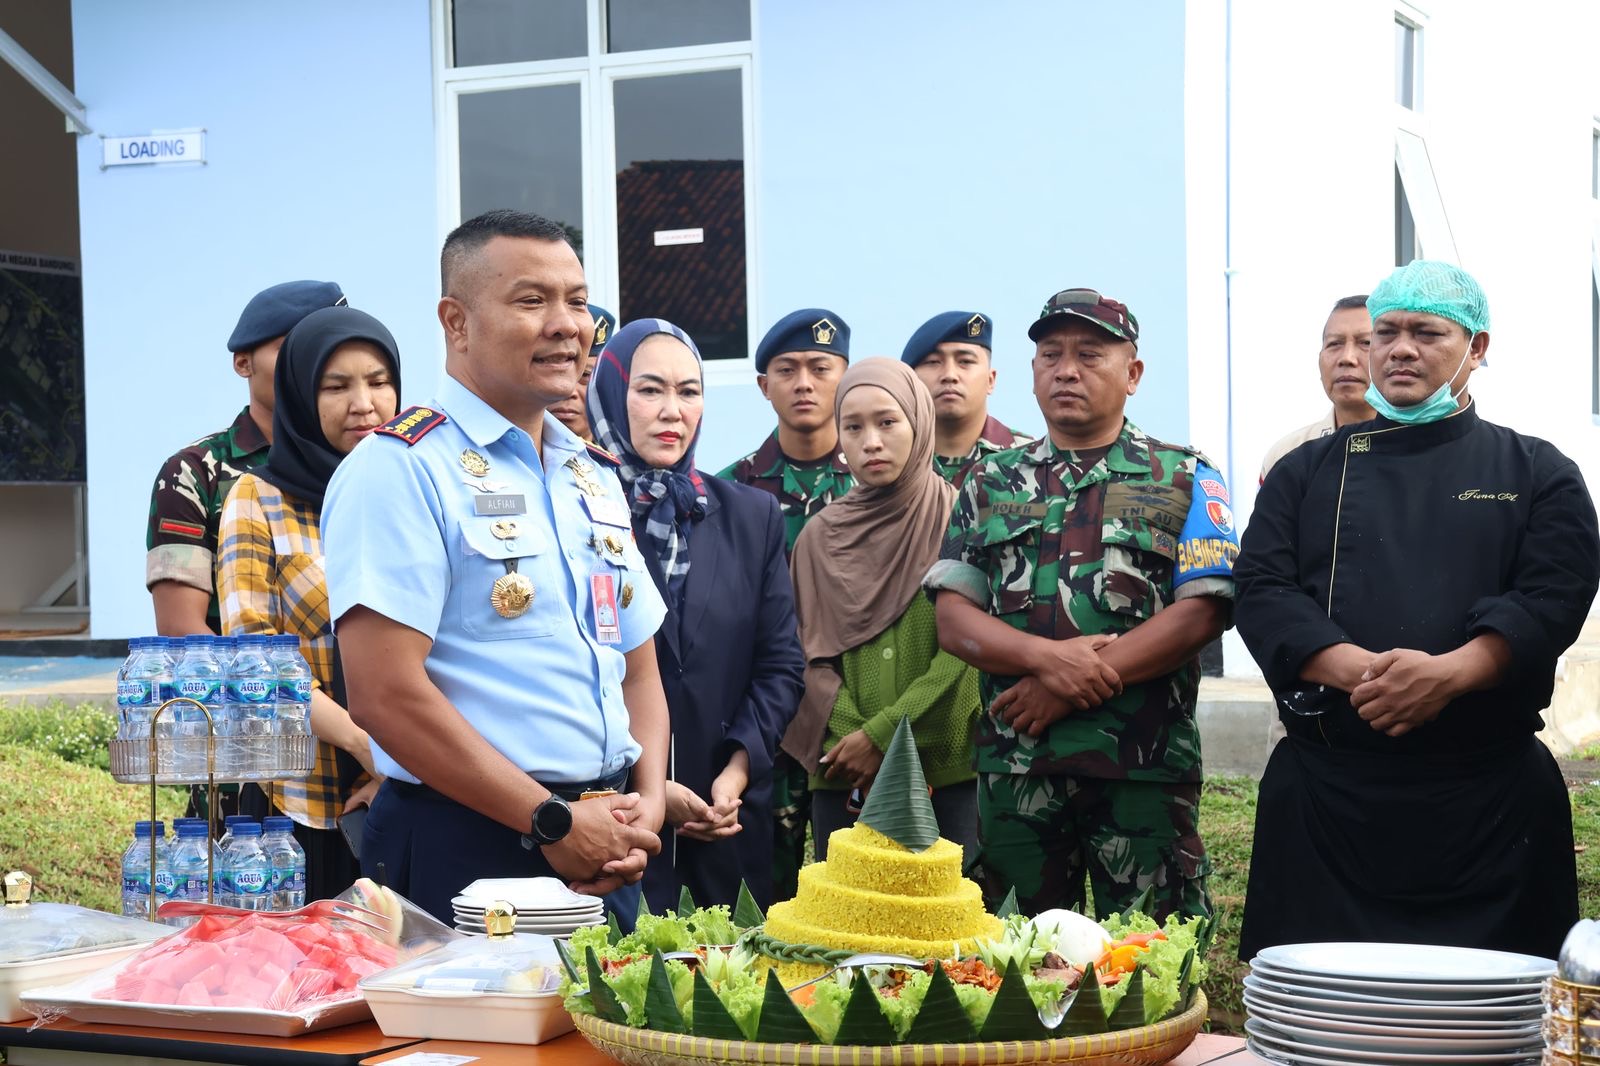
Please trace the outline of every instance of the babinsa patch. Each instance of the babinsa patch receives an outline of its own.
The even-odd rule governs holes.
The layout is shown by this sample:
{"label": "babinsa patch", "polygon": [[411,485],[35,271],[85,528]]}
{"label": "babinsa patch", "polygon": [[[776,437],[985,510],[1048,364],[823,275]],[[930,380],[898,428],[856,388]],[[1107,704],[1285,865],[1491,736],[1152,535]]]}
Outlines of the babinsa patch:
{"label": "babinsa patch", "polygon": [[413,445],[430,431],[448,420],[445,414],[432,408],[417,406],[411,406],[373,432],[401,439],[408,445]]}

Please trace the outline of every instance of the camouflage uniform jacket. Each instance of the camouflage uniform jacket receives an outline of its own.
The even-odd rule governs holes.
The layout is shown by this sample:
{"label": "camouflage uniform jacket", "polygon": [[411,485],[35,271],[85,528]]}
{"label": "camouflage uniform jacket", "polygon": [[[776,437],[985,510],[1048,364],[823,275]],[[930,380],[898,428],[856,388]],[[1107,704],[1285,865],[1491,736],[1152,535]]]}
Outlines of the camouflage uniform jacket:
{"label": "camouflage uniform jacket", "polygon": [[168,458],[160,470],[153,487],[147,534],[146,587],[167,579],[208,592],[207,624],[213,632],[220,633],[220,614],[213,574],[222,507],[237,478],[265,463],[270,445],[245,408],[228,428],[194,442]]}
{"label": "camouflage uniform jacket", "polygon": [[718,473],[719,477],[765,490],[778,499],[785,524],[786,552],[791,554],[795,543],[806,522],[828,503],[846,494],[855,483],[840,454],[814,464],[800,465],[780,451],[776,429],[756,451],[738,460]]}
{"label": "camouflage uniform jacket", "polygon": [[[928,575],[929,589],[958,591],[1016,629],[1055,639],[1106,633],[1126,633],[1179,598],[1196,594],[1233,598],[1232,564],[1238,550],[1227,490],[1219,473],[1197,452],[1150,438],[1129,421],[1102,459],[1073,483],[1067,458],[1045,438],[991,457],[975,468],[958,497],[942,557]],[[976,769],[986,773],[1065,774],[1095,778],[1166,782],[1200,781],[1200,739],[1194,716],[1199,674],[1195,659],[1168,676],[1131,686],[1101,706],[1056,720],[1039,738],[1016,735],[1005,723],[987,714],[981,717],[976,738]],[[1018,679],[984,674],[980,675],[984,708]]]}
{"label": "camouflage uniform jacket", "polygon": [[952,458],[935,454],[933,461],[936,470],[948,481],[960,489],[976,464],[998,452],[1022,446],[1032,441],[1033,437],[1018,432],[1006,426],[993,417],[989,415],[975,445],[965,456]]}

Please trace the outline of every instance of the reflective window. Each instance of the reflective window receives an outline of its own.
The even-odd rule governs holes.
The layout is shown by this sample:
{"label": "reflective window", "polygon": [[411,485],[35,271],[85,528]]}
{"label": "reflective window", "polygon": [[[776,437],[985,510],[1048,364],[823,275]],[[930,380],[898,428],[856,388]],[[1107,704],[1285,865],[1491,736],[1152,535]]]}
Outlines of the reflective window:
{"label": "reflective window", "polygon": [[606,0],[607,52],[621,52],[748,40],[751,35],[750,0]]}
{"label": "reflective window", "polygon": [[565,225],[582,257],[583,181],[580,85],[565,84],[466,94],[459,96],[460,217],[465,220],[490,209],[507,208],[540,214]]}
{"label": "reflective window", "polygon": [[452,23],[454,47],[453,66],[466,66],[582,57],[588,54],[586,0],[453,0]]}
{"label": "reflective window", "polygon": [[748,355],[748,332],[742,77],[737,69],[620,80],[614,83],[617,177],[616,187],[620,318],[662,317],[687,330],[706,359],[743,358]]}
{"label": "reflective window", "polygon": [[1418,48],[1420,36],[1419,28],[1405,19],[1397,17],[1395,21],[1395,102],[1406,108],[1415,109],[1417,105]]}

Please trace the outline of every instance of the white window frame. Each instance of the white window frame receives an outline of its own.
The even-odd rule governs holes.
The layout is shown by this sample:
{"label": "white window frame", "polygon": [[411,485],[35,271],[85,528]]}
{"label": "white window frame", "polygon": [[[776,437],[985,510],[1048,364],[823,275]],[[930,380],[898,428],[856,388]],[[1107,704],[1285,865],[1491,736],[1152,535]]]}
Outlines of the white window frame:
{"label": "white window frame", "polygon": [[1424,71],[1426,44],[1427,15],[1420,9],[1402,0],[1394,0],[1394,21],[1409,26],[1414,32],[1413,71],[1412,94],[1413,104],[1409,109],[1397,101],[1392,102],[1394,107],[1403,111],[1422,113],[1425,107],[1424,86],[1425,82]]}
{"label": "white window frame", "polygon": [[731,70],[740,70],[742,93],[747,323],[747,351],[743,357],[706,361],[706,384],[748,383],[754,371],[753,353],[765,322],[759,306],[759,256],[756,194],[760,181],[755,124],[757,84],[754,74],[759,2],[751,0],[751,40],[617,53],[604,52],[602,0],[586,0],[589,55],[561,59],[463,67],[451,67],[451,0],[431,0],[434,85],[438,245],[461,220],[458,100],[464,94],[564,84],[579,84],[581,102],[584,259],[591,297],[596,304],[621,312],[616,215],[616,156],[613,96],[615,81],[643,77]]}

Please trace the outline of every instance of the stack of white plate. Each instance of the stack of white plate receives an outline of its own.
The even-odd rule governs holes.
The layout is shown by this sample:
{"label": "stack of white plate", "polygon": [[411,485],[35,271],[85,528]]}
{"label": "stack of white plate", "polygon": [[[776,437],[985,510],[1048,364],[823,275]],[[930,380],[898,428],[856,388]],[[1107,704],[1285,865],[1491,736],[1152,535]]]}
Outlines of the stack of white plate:
{"label": "stack of white plate", "polygon": [[1278,946],[1261,951],[1251,963],[1251,974],[1245,978],[1246,1030],[1250,1049],[1267,1061],[1315,1066],[1345,1066],[1349,1064],[1538,1063],[1541,1055],[1541,985],[1557,969],[1554,960],[1503,952],[1437,946],[1364,943],[1319,943]]}
{"label": "stack of white plate", "polygon": [[485,910],[496,901],[505,901],[516,909],[515,931],[566,938],[577,928],[604,923],[603,906],[600,898],[574,893],[558,879],[546,877],[522,878],[480,879],[467,886],[452,901],[457,929],[466,933],[485,934]]}

